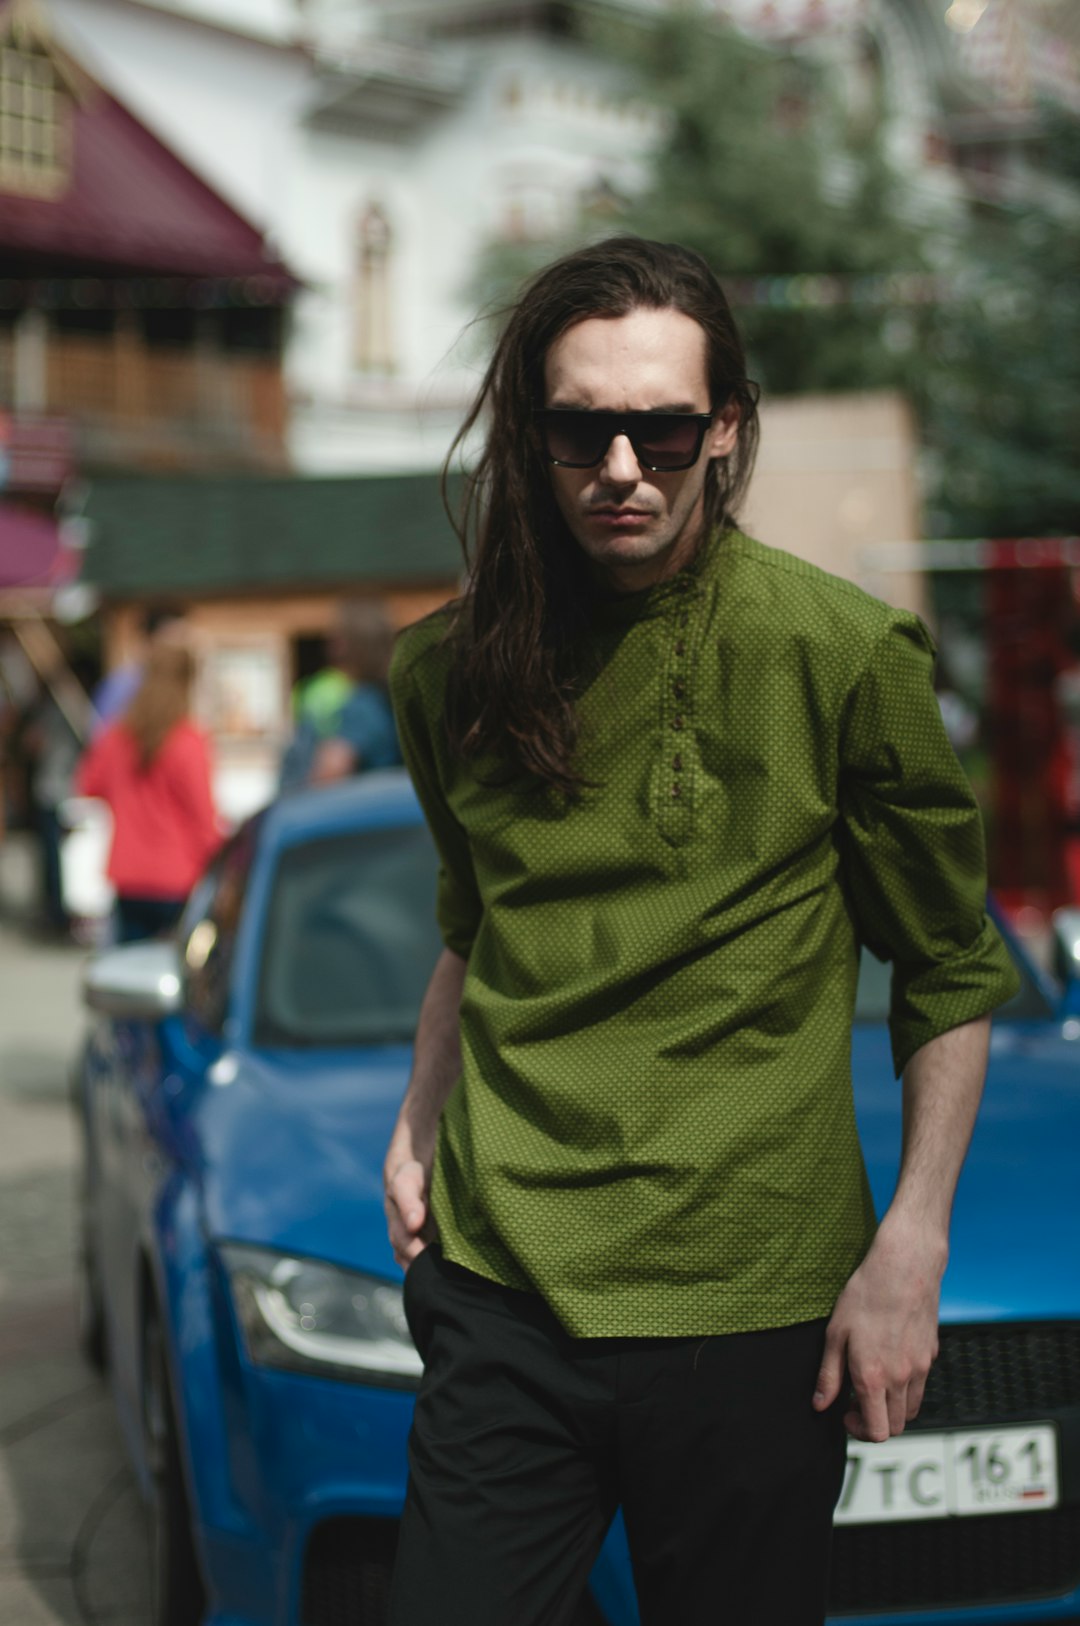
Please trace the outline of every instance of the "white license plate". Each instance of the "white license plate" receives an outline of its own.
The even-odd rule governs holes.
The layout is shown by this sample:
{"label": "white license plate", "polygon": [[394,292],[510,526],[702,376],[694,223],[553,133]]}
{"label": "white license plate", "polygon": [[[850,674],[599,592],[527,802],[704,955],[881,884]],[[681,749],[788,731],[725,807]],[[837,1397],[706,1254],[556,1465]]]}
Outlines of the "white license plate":
{"label": "white license plate", "polygon": [[845,1524],[940,1518],[950,1516],[1034,1511],[1054,1507],[1059,1500],[1056,1432],[1052,1424],[1040,1423],[1019,1427],[905,1434],[883,1443],[848,1442],[848,1460],[843,1488],[833,1522]]}

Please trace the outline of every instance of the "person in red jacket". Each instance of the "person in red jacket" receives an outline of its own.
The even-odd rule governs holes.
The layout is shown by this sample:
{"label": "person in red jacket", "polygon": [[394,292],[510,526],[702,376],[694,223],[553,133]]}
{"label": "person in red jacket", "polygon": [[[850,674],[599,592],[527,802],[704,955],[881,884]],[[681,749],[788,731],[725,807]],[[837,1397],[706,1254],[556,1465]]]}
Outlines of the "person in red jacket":
{"label": "person in red jacket", "polygon": [[114,828],[107,872],[116,890],[117,941],[123,943],[157,935],[176,924],[189,891],[220,843],[221,835],[212,797],[208,743],[189,717],[194,665],[190,650],[174,643],[161,643],[151,649],[142,683],[123,715],[94,739],[77,772],[78,793],[103,799],[111,806]]}

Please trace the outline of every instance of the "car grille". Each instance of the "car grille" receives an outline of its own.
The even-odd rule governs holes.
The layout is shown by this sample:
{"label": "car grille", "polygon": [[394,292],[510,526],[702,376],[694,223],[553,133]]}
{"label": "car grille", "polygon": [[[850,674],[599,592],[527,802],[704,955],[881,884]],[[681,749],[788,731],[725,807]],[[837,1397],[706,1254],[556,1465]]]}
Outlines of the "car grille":
{"label": "car grille", "polygon": [[[1080,1507],[1066,1506],[1038,1512],[840,1527],[835,1531],[830,1613],[837,1614],[1003,1603],[1063,1594],[1080,1585]],[[940,1356],[931,1374],[917,1427],[927,1428],[991,1424],[1021,1417],[1046,1418],[1080,1405],[1080,1323],[1045,1324],[942,1327]],[[304,1558],[301,1626],[383,1626],[397,1532],[397,1522],[337,1517],[315,1527]],[[602,1626],[596,1607],[586,1598],[573,1626]]]}
{"label": "car grille", "polygon": [[1080,1581],[1080,1509],[1070,1507],[1038,1512],[840,1527],[835,1531],[830,1613],[855,1613],[1009,1602],[1065,1594]]}
{"label": "car grille", "polygon": [[[302,1589],[301,1626],[382,1626],[386,1619],[390,1577],[397,1537],[397,1522],[344,1517],[321,1522],[313,1531],[306,1549]],[[604,1626],[603,1619],[588,1595],[581,1603],[571,1626]]]}
{"label": "car grille", "polygon": [[919,1420],[920,1426],[938,1427],[989,1423],[1020,1415],[1033,1418],[1080,1403],[1080,1323],[1048,1323],[1044,1324],[982,1326],[978,1325],[943,1326],[940,1335],[940,1355],[930,1375]]}
{"label": "car grille", "polygon": [[356,1626],[357,1622],[379,1626],[386,1618],[390,1576],[397,1539],[397,1521],[344,1518],[331,1519],[316,1526],[309,1540],[305,1556],[301,1608],[301,1626]]}
{"label": "car grille", "polygon": [[[1044,1511],[840,1527],[835,1530],[830,1613],[837,1614],[998,1604],[1063,1595],[1080,1585],[1080,1506],[1064,1506]],[[939,1357],[929,1379],[916,1429],[992,1424],[1022,1418],[1046,1418],[1080,1406],[1080,1323],[1048,1323],[1023,1325],[960,1325],[941,1328]]]}

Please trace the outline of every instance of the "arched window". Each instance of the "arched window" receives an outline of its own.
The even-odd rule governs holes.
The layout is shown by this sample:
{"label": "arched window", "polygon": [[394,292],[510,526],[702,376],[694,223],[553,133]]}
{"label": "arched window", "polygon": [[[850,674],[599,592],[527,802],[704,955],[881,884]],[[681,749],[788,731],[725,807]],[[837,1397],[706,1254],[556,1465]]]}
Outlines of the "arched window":
{"label": "arched window", "polygon": [[392,373],[396,364],[393,341],[391,295],[392,232],[386,214],[378,204],[372,203],[366,210],[359,223],[358,261],[355,290],[353,364],[358,371],[370,373]]}
{"label": "arched window", "polygon": [[54,197],[65,189],[70,175],[70,97],[50,57],[17,23],[0,33],[0,190],[21,195]]}

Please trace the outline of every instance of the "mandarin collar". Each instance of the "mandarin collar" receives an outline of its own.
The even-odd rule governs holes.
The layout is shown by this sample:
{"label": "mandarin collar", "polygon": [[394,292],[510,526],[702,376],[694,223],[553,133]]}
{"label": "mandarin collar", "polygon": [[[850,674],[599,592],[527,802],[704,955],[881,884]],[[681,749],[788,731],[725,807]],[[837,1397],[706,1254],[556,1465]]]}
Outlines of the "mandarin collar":
{"label": "mandarin collar", "polygon": [[675,604],[695,600],[716,572],[723,549],[723,535],[717,527],[704,539],[691,560],[674,575],[648,587],[631,592],[606,591],[597,594],[595,602],[597,620],[602,624],[624,624],[663,614]]}

